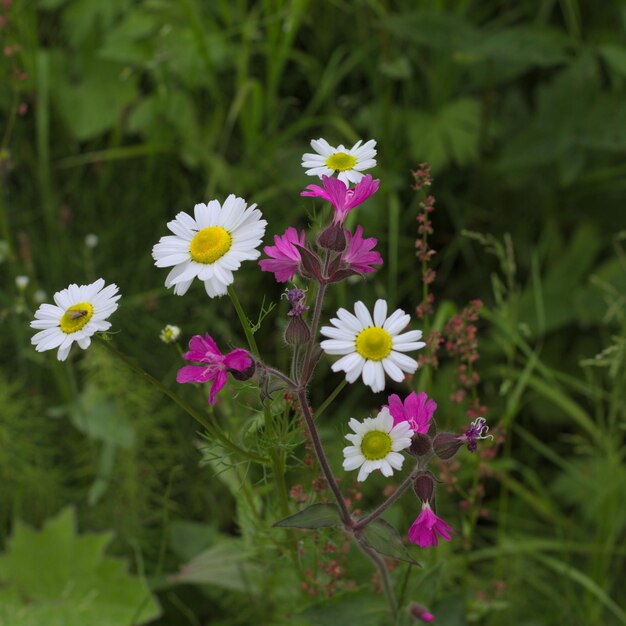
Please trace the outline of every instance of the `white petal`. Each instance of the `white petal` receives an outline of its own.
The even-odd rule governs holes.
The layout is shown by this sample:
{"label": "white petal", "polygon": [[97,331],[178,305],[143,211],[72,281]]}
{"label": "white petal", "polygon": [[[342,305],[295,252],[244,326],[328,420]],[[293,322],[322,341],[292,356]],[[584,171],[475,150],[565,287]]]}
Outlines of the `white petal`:
{"label": "white petal", "polygon": [[384,325],[384,329],[388,331],[391,335],[395,335],[408,325],[410,321],[410,316],[400,309],[398,309],[388,318]]}
{"label": "white petal", "polygon": [[404,456],[400,454],[396,451],[392,451],[386,456],[386,460],[391,466],[397,470],[401,470],[404,460]]}
{"label": "white petal", "polygon": [[343,469],[347,471],[351,471],[363,465],[365,458],[362,454],[357,456],[346,457],[343,462]]}
{"label": "white petal", "polygon": [[403,343],[414,342],[419,341],[422,337],[422,330],[412,330],[394,337],[394,344],[399,343]]}
{"label": "white petal", "polygon": [[383,299],[378,299],[375,304],[373,317],[375,325],[382,328],[386,319],[387,311],[387,302]]}
{"label": "white petal", "polygon": [[329,355],[343,355],[348,354],[353,352],[355,348],[353,341],[324,340],[320,344],[321,348]]}
{"label": "white petal", "polygon": [[348,331],[342,328],[337,328],[329,326],[325,326],[320,329],[320,333],[325,336],[330,338],[342,341],[346,341],[351,340],[354,342],[357,334],[352,331]]}
{"label": "white petal", "polygon": [[387,460],[382,458],[381,462],[381,466],[380,470],[383,475],[387,477],[393,475],[393,470],[391,466]]}
{"label": "white petal", "polygon": [[399,352],[392,350],[387,358],[394,362],[400,369],[404,371],[412,374],[417,370],[418,364],[415,360]]}
{"label": "white petal", "polygon": [[359,333],[365,328],[360,322],[357,317],[345,309],[340,307],[337,312],[337,316],[345,326],[346,328],[355,333]]}
{"label": "white petal", "polygon": [[389,358],[384,358],[382,362],[383,367],[390,378],[396,382],[402,382],[405,378],[404,374],[400,368]]}
{"label": "white petal", "polygon": [[369,327],[374,325],[371,315],[362,301],[356,301],[354,308],[356,316],[363,327]]}
{"label": "white petal", "polygon": [[313,149],[321,155],[327,157],[339,150],[333,147],[323,138],[318,138],[320,139],[310,141],[310,144]]}

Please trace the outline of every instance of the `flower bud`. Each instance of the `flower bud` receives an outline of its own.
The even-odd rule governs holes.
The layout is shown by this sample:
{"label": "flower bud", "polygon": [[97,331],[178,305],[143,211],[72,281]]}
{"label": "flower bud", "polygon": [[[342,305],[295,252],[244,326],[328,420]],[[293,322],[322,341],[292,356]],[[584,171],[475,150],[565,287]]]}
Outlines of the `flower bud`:
{"label": "flower bud", "polygon": [[250,359],[251,363],[248,367],[243,370],[230,369],[228,370],[234,379],[241,381],[245,381],[249,379],[254,375],[256,368],[256,364],[254,360]]}
{"label": "flower bud", "polygon": [[430,437],[423,433],[415,433],[412,438],[412,442],[408,452],[413,455],[418,457],[423,456],[427,454],[431,451],[432,447],[432,443]]}
{"label": "flower bud", "polygon": [[434,480],[432,475],[428,472],[420,473],[415,480],[413,487],[416,494],[422,502],[431,502],[434,491]]}
{"label": "flower bud", "polygon": [[284,337],[286,342],[290,345],[295,346],[301,345],[306,343],[310,340],[311,334],[310,330],[308,326],[301,316],[297,315],[290,318]]}
{"label": "flower bud", "polygon": [[438,433],[433,440],[433,448],[436,455],[443,460],[447,460],[453,458],[464,443],[461,437],[452,433]]}
{"label": "flower bud", "polygon": [[431,613],[424,607],[418,604],[410,604],[409,611],[410,615],[416,619],[426,623],[431,623],[435,621],[435,616]]}
{"label": "flower bud", "polygon": [[343,228],[337,224],[332,224],[323,230],[318,238],[317,242],[320,247],[337,252],[343,252],[346,246],[346,237]]}

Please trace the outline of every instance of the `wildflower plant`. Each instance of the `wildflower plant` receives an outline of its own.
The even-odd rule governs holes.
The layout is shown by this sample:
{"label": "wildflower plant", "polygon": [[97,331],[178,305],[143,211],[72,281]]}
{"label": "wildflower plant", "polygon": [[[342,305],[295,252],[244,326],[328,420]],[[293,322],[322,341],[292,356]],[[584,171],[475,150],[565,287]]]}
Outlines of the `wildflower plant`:
{"label": "wildflower plant", "polygon": [[[428,329],[434,300],[427,290],[436,273],[428,266],[435,252],[427,245],[434,200],[430,195],[423,201],[416,250],[423,270],[421,301],[416,310],[421,329],[411,315],[380,298],[331,311],[325,308],[327,291],[339,282],[374,274],[384,261],[377,247],[378,242],[358,224],[350,231],[344,224],[349,213],[379,191],[380,181],[362,172],[376,166],[376,141],[359,142],[349,149],[318,139],[310,143],[316,153],[302,156],[306,174],[320,177],[322,186],[310,184],[300,195],[323,203],[326,217],[319,233],[288,227],[283,234],[273,234],[273,244],[263,247],[264,257],[258,261],[259,271],[271,273],[281,286],[288,284],[284,295],[289,304],[284,339],[292,354],[288,373],[264,361],[254,337],[262,322],[252,325],[236,294],[236,272],[244,261],[257,261],[267,225],[259,208],[232,194],[221,204],[217,200],[196,204],[192,215],[181,211],[166,225],[172,234],[162,237],[152,250],[156,268],[170,268],[164,284],[179,296],[185,296],[195,278],[201,280],[210,299],[228,294],[247,341],[247,346],[227,346],[213,329],[200,329],[191,338],[175,380],[182,384],[211,385],[208,393],[200,386],[208,416],[120,352],[105,335],[103,345],[197,420],[206,430],[206,438],[219,444],[220,454],[270,471],[279,486],[283,519],[275,520],[274,534],[283,528],[316,529],[336,526],[344,532],[344,546],[353,542],[373,563],[395,620],[400,609],[386,557],[418,564],[402,537],[423,549],[453,540],[456,530],[437,514],[435,475],[428,465],[432,459],[448,461],[464,447],[474,453],[480,440],[489,437],[485,419],[478,416],[459,433],[438,433],[436,421],[437,402],[424,391],[399,392],[402,385],[411,389],[419,365],[436,365],[436,351],[443,339]],[[30,326],[40,331],[32,339],[38,351],[58,349],[57,359],[66,360],[73,342],[86,350],[94,334],[110,329],[109,317],[118,307],[117,287],[101,279],[90,285],[72,285],[54,295],[55,304],[41,304]],[[284,449],[271,443],[281,439],[271,401],[282,395],[286,409],[298,417],[305,439],[304,466],[311,466],[314,454],[332,500],[314,502],[295,512],[288,506]],[[223,428],[211,417],[235,379],[257,389],[258,406],[265,423],[256,447]],[[348,385],[365,386],[376,398],[379,409],[372,415],[336,415],[347,440],[341,460],[328,455],[318,429],[318,417]],[[405,471],[403,481],[372,511],[364,513],[350,506],[356,495],[340,487],[354,477],[358,486],[375,472],[387,478]],[[475,329],[462,323],[475,321],[479,305],[474,303],[470,312],[452,320],[447,346],[465,366],[476,361]],[[417,497],[414,523],[397,531],[381,517],[411,487]],[[344,379],[317,410],[311,405],[311,392],[319,368],[342,373]],[[435,617],[422,605],[410,604],[407,613],[427,623]],[[168,324],[159,335],[163,342],[177,345],[181,330]],[[414,175],[417,189],[430,184],[430,173],[424,164]],[[328,565],[327,574],[334,582],[343,567],[336,558]],[[296,503],[307,503],[300,484],[290,489]],[[306,589],[313,589],[315,582],[307,574]],[[465,388],[475,390],[475,376]],[[341,464],[345,476],[335,473]],[[475,397],[471,410],[480,406]]]}

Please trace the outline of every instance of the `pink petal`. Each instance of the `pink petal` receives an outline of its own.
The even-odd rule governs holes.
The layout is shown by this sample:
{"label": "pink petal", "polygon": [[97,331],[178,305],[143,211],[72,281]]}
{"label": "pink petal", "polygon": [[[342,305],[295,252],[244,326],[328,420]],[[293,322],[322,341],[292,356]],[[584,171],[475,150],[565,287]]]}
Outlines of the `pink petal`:
{"label": "pink petal", "polygon": [[176,379],[178,383],[203,383],[214,378],[217,372],[216,368],[211,366],[207,367],[201,366],[196,366],[188,365],[178,370]]}
{"label": "pink petal", "polygon": [[242,371],[248,368],[252,364],[252,360],[246,350],[240,349],[235,349],[226,355],[224,361],[224,365],[229,369],[238,371]]}
{"label": "pink petal", "polygon": [[204,337],[197,335],[191,338],[189,345],[190,351],[182,355],[186,360],[210,363],[221,361],[222,354],[214,341],[207,332]]}
{"label": "pink petal", "polygon": [[406,421],[403,404],[400,398],[397,394],[392,394],[394,395],[389,396],[388,401],[389,411],[394,419],[394,426],[403,421]]}
{"label": "pink petal", "polygon": [[216,373],[215,379],[211,387],[209,398],[209,403],[213,405],[215,396],[218,391],[223,388],[227,380],[227,372],[221,370]]}

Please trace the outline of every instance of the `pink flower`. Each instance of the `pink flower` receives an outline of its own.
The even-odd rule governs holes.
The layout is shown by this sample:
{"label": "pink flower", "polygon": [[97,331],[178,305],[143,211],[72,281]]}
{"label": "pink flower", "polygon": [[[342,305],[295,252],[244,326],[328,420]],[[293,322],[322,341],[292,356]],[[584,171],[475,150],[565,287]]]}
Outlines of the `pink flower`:
{"label": "pink flower", "polygon": [[380,183],[379,179],[372,179],[372,175],[366,175],[356,184],[354,188],[347,188],[345,184],[340,180],[334,177],[322,176],[323,184],[323,189],[317,185],[309,185],[306,191],[300,192],[302,196],[320,197],[325,199],[333,205],[334,209],[334,224],[343,225],[347,215],[351,209],[362,203],[377,191]]}
{"label": "pink flower", "polygon": [[399,396],[395,394],[389,396],[388,400],[390,413],[394,419],[394,425],[404,421],[408,422],[415,433],[427,433],[429,429],[432,417],[438,405],[431,398],[430,400],[425,392],[418,393],[413,392],[404,399],[404,405]]}
{"label": "pink flower", "polygon": [[349,230],[345,230],[348,242],[346,249],[343,253],[342,259],[349,269],[362,274],[374,272],[377,270],[371,265],[379,265],[383,264],[383,260],[379,252],[372,250],[377,244],[377,238],[373,238],[362,239],[363,229],[359,224],[353,235]]}
{"label": "pink flower", "polygon": [[451,533],[454,533],[453,529],[433,512],[428,502],[423,502],[421,512],[409,530],[409,538],[411,542],[424,548],[438,545],[438,535],[448,542],[451,538]]}
{"label": "pink flower", "polygon": [[189,352],[183,354],[183,359],[207,364],[202,366],[192,365],[186,366],[177,371],[177,383],[202,383],[213,380],[209,396],[209,403],[213,404],[216,393],[225,385],[228,372],[235,373],[244,372],[253,366],[253,362],[246,350],[236,349],[226,354],[222,354],[212,338],[206,333],[204,337],[198,335],[191,338],[189,345]]}
{"label": "pink flower", "polygon": [[301,231],[299,237],[296,228],[289,227],[282,236],[274,236],[274,246],[265,246],[264,249],[265,254],[273,258],[258,261],[262,271],[273,272],[277,282],[285,282],[291,279],[297,271],[301,258],[300,253],[296,245],[304,247],[305,243],[305,232]]}

